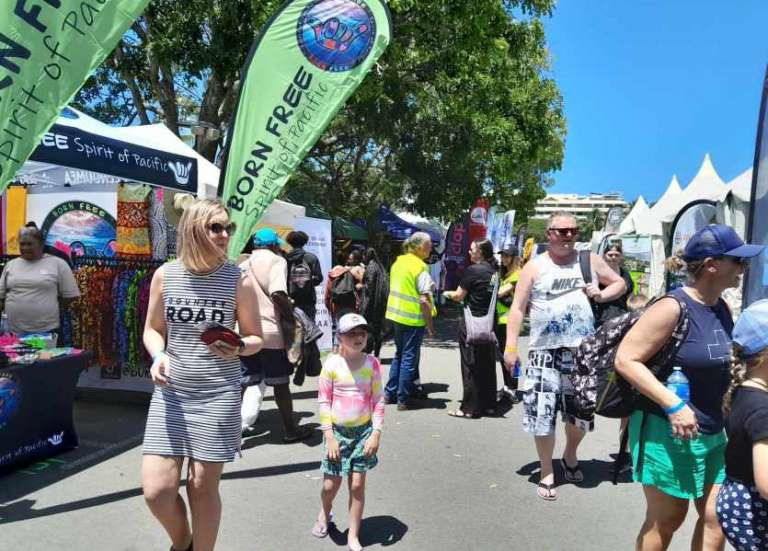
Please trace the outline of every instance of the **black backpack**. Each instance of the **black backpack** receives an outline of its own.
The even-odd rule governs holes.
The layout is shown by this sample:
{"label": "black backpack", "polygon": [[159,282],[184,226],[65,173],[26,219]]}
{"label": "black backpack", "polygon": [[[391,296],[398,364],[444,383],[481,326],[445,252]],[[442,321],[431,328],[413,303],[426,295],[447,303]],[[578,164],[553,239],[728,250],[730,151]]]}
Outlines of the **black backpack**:
{"label": "black backpack", "polygon": [[[610,418],[625,418],[640,408],[643,412],[640,429],[639,456],[635,471],[642,474],[645,442],[644,432],[649,411],[653,409],[654,404],[644,397],[615,371],[615,359],[618,345],[648,307],[632,312],[627,312],[604,322],[593,334],[583,339],[578,349],[575,360],[575,368],[570,377],[574,392],[573,403],[578,418],[591,419],[595,414]],[[664,295],[677,301],[680,308],[680,316],[671,336],[659,352],[645,364],[658,380],[665,380],[672,371],[671,364],[687,335],[690,322],[688,308],[683,301],[672,295]],[[617,484],[622,464],[626,459],[625,451],[629,434],[629,427],[622,435],[613,471],[613,485]]]}
{"label": "black backpack", "polygon": [[315,297],[312,282],[312,273],[311,268],[305,260],[304,254],[298,261],[292,262],[289,269],[288,282],[288,291],[291,298],[298,304],[305,304],[314,302]]}
{"label": "black backpack", "polygon": [[[624,337],[642,315],[646,308],[632,312],[628,312],[607,321],[592,334],[582,340],[575,357],[575,368],[570,377],[574,392],[573,401],[576,411],[576,416],[583,419],[591,419],[595,414],[610,418],[619,418],[628,416],[642,404],[640,393],[636,390],[615,371],[615,358],[618,347]],[[671,337],[658,353],[646,363],[647,367],[658,379],[663,380],[671,373],[671,363],[687,335],[689,324],[688,307],[683,301],[672,295],[664,295],[678,302],[680,309],[680,316]]]}
{"label": "black backpack", "polygon": [[355,308],[356,304],[356,292],[355,294],[356,280],[349,269],[344,274],[333,280],[331,291],[331,299],[332,303],[338,306]]}

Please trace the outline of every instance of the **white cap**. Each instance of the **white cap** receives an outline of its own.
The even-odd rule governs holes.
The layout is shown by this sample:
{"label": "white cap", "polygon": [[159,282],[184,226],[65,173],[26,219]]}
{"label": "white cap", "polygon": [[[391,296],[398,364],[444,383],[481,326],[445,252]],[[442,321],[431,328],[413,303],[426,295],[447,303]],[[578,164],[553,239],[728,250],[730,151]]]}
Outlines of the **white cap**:
{"label": "white cap", "polygon": [[368,331],[369,331],[368,323],[364,317],[355,313],[349,313],[342,316],[339,320],[337,329],[339,334],[344,334],[349,332],[356,328],[361,327]]}

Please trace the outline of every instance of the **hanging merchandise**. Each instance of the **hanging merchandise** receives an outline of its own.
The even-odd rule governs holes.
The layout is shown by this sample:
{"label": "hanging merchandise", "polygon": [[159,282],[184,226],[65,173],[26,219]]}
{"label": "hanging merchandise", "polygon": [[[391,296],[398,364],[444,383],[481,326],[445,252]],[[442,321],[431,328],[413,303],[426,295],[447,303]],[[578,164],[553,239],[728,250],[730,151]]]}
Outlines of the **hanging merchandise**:
{"label": "hanging merchandise", "polygon": [[5,227],[7,240],[5,248],[6,254],[12,255],[16,255],[20,254],[18,240],[18,231],[27,223],[27,190],[26,186],[12,186],[7,189],[6,196],[7,204],[5,210]]}
{"label": "hanging merchandise", "polygon": [[152,258],[156,260],[165,260],[168,255],[168,222],[165,215],[165,210],[163,200],[165,190],[161,188],[156,188],[150,195],[150,207],[149,211],[150,229],[150,233],[152,249]]}
{"label": "hanging merchandise", "polygon": [[151,190],[150,186],[144,185],[133,185],[123,184],[118,187],[117,220],[117,254],[122,257],[128,256],[151,257],[152,253],[150,238],[149,197]]}
{"label": "hanging merchandise", "polygon": [[92,371],[85,375],[85,379],[112,380],[139,378],[139,382],[128,389],[144,390],[149,376],[148,371],[149,359],[142,345],[141,337],[148,310],[149,292],[152,276],[161,262],[149,260],[131,259],[109,259],[89,257],[75,258],[75,277],[82,294],[72,305],[62,324],[62,334],[64,342],[93,352],[95,361],[101,368],[98,374]]}

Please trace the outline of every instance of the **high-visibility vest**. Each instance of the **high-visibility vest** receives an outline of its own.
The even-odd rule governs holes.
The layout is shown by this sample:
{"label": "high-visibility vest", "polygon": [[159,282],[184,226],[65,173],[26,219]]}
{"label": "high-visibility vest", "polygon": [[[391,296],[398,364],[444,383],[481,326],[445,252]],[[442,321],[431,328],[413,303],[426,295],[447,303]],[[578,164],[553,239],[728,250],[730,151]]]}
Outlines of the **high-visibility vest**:
{"label": "high-visibility vest", "polygon": [[[417,286],[417,281],[420,274],[428,270],[426,263],[414,254],[408,253],[398,257],[392,266],[390,276],[390,290],[387,305],[386,318],[399,324],[415,327],[423,327],[427,324],[421,308],[420,295]],[[432,315],[436,316],[436,309],[432,304]]]}
{"label": "high-visibility vest", "polygon": [[[501,300],[497,300],[496,304],[497,324],[507,324],[510,307],[503,304]],[[519,269],[508,274],[501,283],[500,287],[510,284],[516,284],[519,279],[520,271]]]}

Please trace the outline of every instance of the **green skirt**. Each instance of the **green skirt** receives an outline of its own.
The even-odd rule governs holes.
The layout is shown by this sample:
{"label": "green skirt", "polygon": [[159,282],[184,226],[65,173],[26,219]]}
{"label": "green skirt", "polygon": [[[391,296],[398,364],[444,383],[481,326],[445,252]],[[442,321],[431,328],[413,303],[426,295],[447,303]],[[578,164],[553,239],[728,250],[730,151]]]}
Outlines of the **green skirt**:
{"label": "green skirt", "polygon": [[337,477],[357,472],[364,473],[373,468],[379,463],[376,454],[369,458],[364,456],[364,445],[373,432],[371,423],[361,426],[347,427],[335,425],[332,428],[334,436],[339,445],[340,451],[340,461],[330,461],[327,456],[327,447],[324,440],[324,455],[321,468],[324,474]]}
{"label": "green skirt", "polygon": [[642,420],[642,411],[635,411],[630,418],[630,443],[633,460],[633,479],[645,485],[650,485],[671,496],[688,500],[703,497],[706,485],[723,483],[725,476],[725,450],[727,441],[724,430],[714,435],[702,434],[695,440],[685,441],[671,437],[671,426],[668,419],[649,413],[643,430],[645,442],[642,469],[638,472],[638,463],[640,444],[640,432]]}

